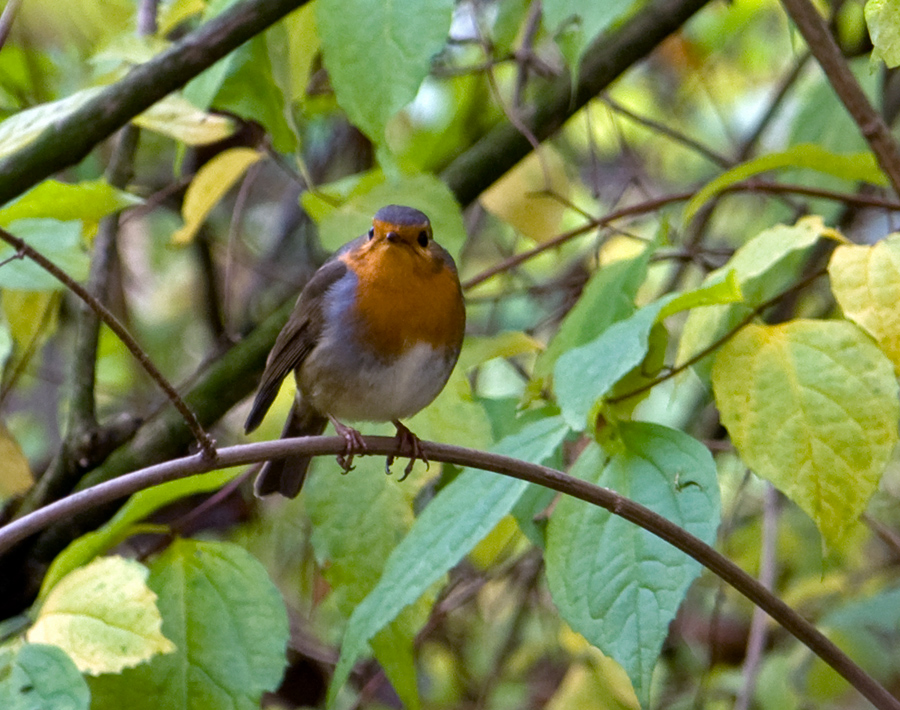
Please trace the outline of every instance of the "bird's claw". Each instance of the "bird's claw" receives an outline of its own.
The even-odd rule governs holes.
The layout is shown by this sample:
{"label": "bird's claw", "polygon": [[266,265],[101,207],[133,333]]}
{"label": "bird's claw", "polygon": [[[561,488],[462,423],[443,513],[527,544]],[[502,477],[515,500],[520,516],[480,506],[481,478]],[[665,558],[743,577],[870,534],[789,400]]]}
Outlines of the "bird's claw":
{"label": "bird's claw", "polygon": [[[409,476],[413,469],[415,461],[419,460],[425,463],[426,469],[430,467],[427,457],[421,447],[421,441],[417,436],[399,421],[393,422],[397,430],[396,436],[402,453],[409,456],[409,461],[399,481],[404,481]],[[386,473],[390,476],[390,469],[394,461],[395,457],[391,454],[386,461]]]}
{"label": "bird's claw", "polygon": [[345,425],[336,419],[330,418],[337,434],[343,438],[345,442],[345,447],[344,451],[335,457],[344,474],[348,473],[354,469],[353,460],[356,455],[366,452],[367,447],[363,438],[359,431],[350,427]]}

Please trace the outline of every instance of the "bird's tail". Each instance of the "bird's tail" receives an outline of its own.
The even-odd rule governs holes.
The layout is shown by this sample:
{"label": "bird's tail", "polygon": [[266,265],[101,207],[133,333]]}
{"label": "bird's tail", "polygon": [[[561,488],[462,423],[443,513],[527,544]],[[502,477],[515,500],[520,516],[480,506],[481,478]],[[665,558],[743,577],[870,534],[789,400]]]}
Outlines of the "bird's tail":
{"label": "bird's tail", "polygon": [[[311,460],[311,456],[295,456],[268,461],[264,464],[257,477],[254,486],[255,494],[261,497],[276,492],[288,498],[295,498],[302,488]],[[282,433],[281,438],[322,435],[329,420],[298,398],[294,402]]]}

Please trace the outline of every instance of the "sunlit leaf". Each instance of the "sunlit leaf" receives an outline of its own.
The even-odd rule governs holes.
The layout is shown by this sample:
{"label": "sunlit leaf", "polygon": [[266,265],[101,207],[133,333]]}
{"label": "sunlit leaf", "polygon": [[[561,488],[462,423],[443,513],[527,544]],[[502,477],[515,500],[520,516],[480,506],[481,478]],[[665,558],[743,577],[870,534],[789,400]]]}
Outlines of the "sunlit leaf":
{"label": "sunlit leaf", "polygon": [[844,245],[838,247],[833,254],[828,268],[833,292],[845,315],[872,335],[893,363],[896,372],[900,374],[900,283],[900,234],[894,234],[872,246]]}
{"label": "sunlit leaf", "polygon": [[15,650],[8,648],[0,651],[0,706],[7,710],[87,710],[90,706],[90,694],[87,684],[72,660],[61,648],[52,645],[27,643]]}
{"label": "sunlit leaf", "polygon": [[108,215],[141,203],[141,199],[124,191],[114,188],[104,180],[98,179],[69,184],[51,180],[44,181],[0,209],[0,225],[8,226],[16,220],[32,218],[50,218],[62,221],[82,220],[89,229],[103,218]]}
{"label": "sunlit leaf", "polygon": [[[691,311],[682,331],[676,360],[679,365],[697,356],[733,328],[756,307],[782,292],[795,282],[812,246],[821,238],[843,239],[840,234],[825,226],[820,217],[804,217],[794,225],[776,225],[760,233],[741,246],[724,266],[713,272],[704,280],[704,285],[723,278],[729,271],[733,272],[743,297],[742,303],[703,306]],[[707,378],[712,360],[707,358],[694,365],[695,370]]]}
{"label": "sunlit leaf", "polygon": [[161,618],[155,603],[157,597],[146,585],[148,570],[137,562],[119,557],[109,557],[99,559],[70,573],[55,586],[41,606],[34,624],[28,631],[27,638],[30,643],[43,643],[59,646],[70,656],[81,671],[94,675],[105,673],[117,673],[123,669],[133,667],[158,654],[172,653],[176,647],[160,632]]}
{"label": "sunlit leaf", "polygon": [[188,145],[203,145],[223,140],[235,132],[235,121],[230,117],[201,110],[196,107],[188,100],[175,93],[166,97],[132,120],[135,125],[178,140]]}
{"label": "sunlit leaf", "polygon": [[[603,509],[566,496],[555,509],[548,526],[546,558],[547,576],[554,601],[568,624],[626,669],[643,707],[647,707],[651,676],[670,625],[692,580],[700,573],[701,564],[651,533]],[[654,424],[629,422],[619,425],[620,441],[607,452],[594,442],[579,456],[571,474],[613,490],[644,504],[710,545],[715,541],[719,518],[719,494],[715,463],[706,447],[686,434]]]}
{"label": "sunlit leaf", "polygon": [[92,710],[159,710],[163,698],[167,710],[208,710],[212,708],[230,708],[244,710],[259,708],[262,694],[276,688],[283,674],[289,623],[281,595],[271,582],[264,567],[242,548],[225,543],[178,540],[152,564],[149,585],[158,594],[158,606],[163,619],[162,632],[175,643],[176,652],[154,657],[150,662],[117,674],[107,674],[89,679],[92,697]]}
{"label": "sunlit leaf", "polygon": [[814,519],[827,542],[836,542],[857,519],[874,492],[897,441],[898,387],[891,362],[859,328],[847,322],[797,320],[776,326],[747,325],[719,351],[713,370],[713,389],[722,419],[743,461],[758,475],[768,479]]}
{"label": "sunlit leaf", "polygon": [[418,0],[413,13],[404,3],[386,3],[379,0],[321,0],[315,4],[317,24],[322,46],[323,58],[339,103],[351,121],[378,144],[383,143],[385,127],[389,119],[414,98],[422,81],[428,73],[432,58],[443,47],[449,31],[454,5],[453,0]]}
{"label": "sunlit leaf", "polygon": [[873,47],[873,57],[880,57],[890,69],[900,65],[900,6],[893,0],[867,0],[865,7],[865,17]]}
{"label": "sunlit leaf", "polygon": [[179,245],[190,242],[211,211],[231,188],[242,178],[248,169],[265,155],[251,148],[237,147],[222,152],[200,168],[188,187],[185,196],[182,212],[185,225],[173,234],[172,241]]}

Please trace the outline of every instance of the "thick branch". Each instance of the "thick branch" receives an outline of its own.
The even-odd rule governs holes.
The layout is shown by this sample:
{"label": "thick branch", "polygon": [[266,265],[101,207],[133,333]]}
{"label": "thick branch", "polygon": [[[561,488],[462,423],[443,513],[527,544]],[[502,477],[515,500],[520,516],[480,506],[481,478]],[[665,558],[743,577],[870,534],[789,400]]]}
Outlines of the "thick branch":
{"label": "thick branch", "polygon": [[900,195],[900,150],[883,118],[872,106],[850,70],[837,44],[824,19],[809,0],[781,0],[784,7],[804,38],[810,50],[822,68],[833,88],[869,145],[882,169],[888,177],[896,194]]}
{"label": "thick branch", "polygon": [[[653,0],[619,28],[598,38],[585,55],[578,74],[579,82],[573,94],[570,82],[566,79],[555,82],[537,101],[532,114],[522,118],[526,128],[539,140],[544,140],[561,127],[563,123],[634,64],[645,57],[669,35],[674,32],[710,0]],[[529,153],[532,147],[525,135],[509,123],[503,123],[495,127],[445,169],[441,176],[464,206],[471,203],[489,186]]]}
{"label": "thick branch", "polygon": [[[640,526],[691,556],[762,609],[839,673],[880,710],[900,710],[900,702],[811,624],[759,582],[713,548],[670,521],[645,507],[610,490],[546,467],[499,455],[450,445],[422,442],[423,451],[428,459],[495,472],[550,488],[593,504]],[[215,463],[198,455],[170,461],[122,476],[106,483],[81,491],[0,528],[0,554],[4,554],[17,543],[52,524],[114,501],[153,485],[214,469],[250,463],[282,456],[336,454],[344,451],[346,443],[342,437],[305,437],[264,442],[220,449]],[[393,437],[365,437],[368,454],[402,456],[401,444]]]}
{"label": "thick branch", "polygon": [[181,86],[243,43],[272,25],[293,10],[305,4],[309,0],[245,0],[207,22],[149,61],[132,69],[125,78],[107,87],[92,99],[42,133],[39,137],[19,151],[0,160],[0,204],[5,203],[60,170],[79,162],[98,144],[150,106]]}

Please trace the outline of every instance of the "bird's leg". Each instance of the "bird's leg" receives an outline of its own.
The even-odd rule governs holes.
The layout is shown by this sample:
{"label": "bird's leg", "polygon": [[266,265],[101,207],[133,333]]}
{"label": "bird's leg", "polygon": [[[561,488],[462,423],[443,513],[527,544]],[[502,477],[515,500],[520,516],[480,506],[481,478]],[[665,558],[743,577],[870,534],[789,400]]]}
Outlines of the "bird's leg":
{"label": "bird's leg", "polygon": [[[396,437],[404,455],[409,455],[410,459],[404,470],[404,475],[398,480],[403,481],[408,477],[412,470],[415,460],[421,460],[429,467],[429,462],[421,447],[421,441],[417,436],[398,420],[393,420],[392,422],[396,428]],[[392,455],[387,457],[385,471],[390,475],[390,468],[394,460],[394,456]]]}
{"label": "bird's leg", "polygon": [[337,455],[337,461],[345,473],[349,472],[353,468],[352,464],[354,456],[365,452],[367,448],[360,432],[344,424],[334,417],[330,415],[327,416],[333,425],[338,435],[344,438],[345,442],[345,448],[343,453]]}

